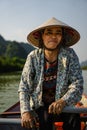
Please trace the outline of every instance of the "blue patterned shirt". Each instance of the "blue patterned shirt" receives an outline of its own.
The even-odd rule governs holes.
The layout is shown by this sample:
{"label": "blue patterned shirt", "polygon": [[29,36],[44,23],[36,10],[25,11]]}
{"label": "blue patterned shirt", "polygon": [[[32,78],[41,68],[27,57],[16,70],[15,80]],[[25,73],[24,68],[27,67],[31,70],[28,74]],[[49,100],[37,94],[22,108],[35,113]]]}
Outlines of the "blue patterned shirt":
{"label": "blue patterned shirt", "polygon": [[[83,91],[83,80],[82,71],[80,67],[79,60],[75,52],[72,48],[61,48],[59,53],[58,56],[58,65],[57,76],[56,85],[55,100],[57,100],[61,98],[66,101],[66,105],[75,105],[81,99]],[[35,49],[35,50],[31,52],[28,56],[25,64],[23,70],[21,77],[21,82],[20,80],[19,88],[18,93],[19,91],[20,106],[21,110],[21,114],[27,111],[29,111],[33,109],[35,109],[43,105],[42,98],[43,91],[42,90],[44,78],[44,50],[42,49]]]}

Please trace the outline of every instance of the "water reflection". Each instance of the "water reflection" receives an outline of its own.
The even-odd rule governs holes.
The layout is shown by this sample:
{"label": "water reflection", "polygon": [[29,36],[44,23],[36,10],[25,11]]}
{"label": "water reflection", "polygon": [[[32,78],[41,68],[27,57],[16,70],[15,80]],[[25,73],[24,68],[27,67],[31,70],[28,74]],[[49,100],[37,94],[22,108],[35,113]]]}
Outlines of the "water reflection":
{"label": "water reflection", "polygon": [[18,92],[17,92],[20,79],[21,73],[22,72],[15,72],[17,73],[12,74],[14,73],[0,75],[0,114],[2,112],[18,101]]}

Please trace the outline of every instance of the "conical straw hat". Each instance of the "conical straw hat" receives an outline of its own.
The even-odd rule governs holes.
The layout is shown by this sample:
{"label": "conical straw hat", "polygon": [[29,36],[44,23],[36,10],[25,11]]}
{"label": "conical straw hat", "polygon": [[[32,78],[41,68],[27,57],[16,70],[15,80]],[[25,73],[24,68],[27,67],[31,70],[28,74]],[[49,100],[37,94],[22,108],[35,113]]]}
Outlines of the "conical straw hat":
{"label": "conical straw hat", "polygon": [[40,43],[39,42],[41,38],[40,32],[47,27],[55,26],[62,27],[64,31],[64,35],[65,43],[64,42],[65,46],[67,46],[68,47],[73,45],[77,43],[79,41],[80,37],[80,36],[79,32],[70,26],[64,23],[59,20],[57,20],[57,19],[53,17],[54,18],[52,18],[39,26],[30,32],[27,37],[28,42],[34,46],[39,47]]}

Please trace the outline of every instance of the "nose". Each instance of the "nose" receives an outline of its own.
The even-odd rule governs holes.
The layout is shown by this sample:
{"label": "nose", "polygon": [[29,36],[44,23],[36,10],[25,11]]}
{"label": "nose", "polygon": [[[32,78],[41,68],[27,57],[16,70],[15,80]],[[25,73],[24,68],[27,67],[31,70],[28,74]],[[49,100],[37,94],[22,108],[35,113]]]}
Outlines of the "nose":
{"label": "nose", "polygon": [[52,37],[55,38],[56,37],[56,33],[52,33]]}

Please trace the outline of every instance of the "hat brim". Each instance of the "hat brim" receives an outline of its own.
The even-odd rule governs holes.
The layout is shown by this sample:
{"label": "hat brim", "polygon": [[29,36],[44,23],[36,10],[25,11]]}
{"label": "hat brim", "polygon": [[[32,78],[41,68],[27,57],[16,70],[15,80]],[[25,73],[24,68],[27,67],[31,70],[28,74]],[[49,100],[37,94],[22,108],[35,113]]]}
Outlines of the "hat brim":
{"label": "hat brim", "polygon": [[36,47],[39,47],[40,42],[39,44],[39,42],[41,38],[41,31],[46,28],[49,27],[54,27],[54,26],[58,27],[62,27],[64,31],[64,37],[65,41],[64,45],[68,47],[73,45],[77,43],[79,41],[80,37],[80,35],[78,31],[71,27],[63,23],[64,24],[57,25],[59,24],[51,24],[47,25],[45,24],[44,26],[44,24],[35,29],[28,34],[27,39],[29,43]]}

